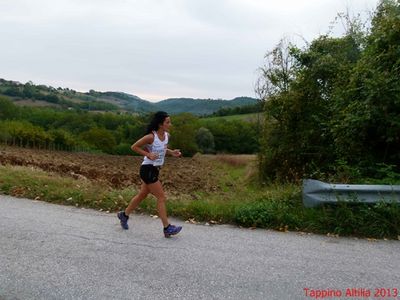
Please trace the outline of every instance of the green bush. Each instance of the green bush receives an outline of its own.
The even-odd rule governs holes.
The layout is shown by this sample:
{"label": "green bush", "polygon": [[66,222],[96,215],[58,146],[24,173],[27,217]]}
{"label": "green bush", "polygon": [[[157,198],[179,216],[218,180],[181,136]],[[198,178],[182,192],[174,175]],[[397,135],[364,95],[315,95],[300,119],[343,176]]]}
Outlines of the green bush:
{"label": "green bush", "polygon": [[113,153],[119,155],[133,155],[133,152],[131,148],[131,145],[126,143],[121,143],[114,148]]}
{"label": "green bush", "polygon": [[[392,178],[396,180],[400,171],[400,91],[399,70],[400,2],[393,0],[381,0],[373,16],[370,30],[364,30],[360,20],[343,19],[348,25],[347,32],[341,37],[320,36],[303,49],[281,43],[266,55],[267,62],[263,69],[262,76],[267,94],[265,105],[265,127],[262,135],[260,157],[260,174],[264,180],[290,180],[295,181],[305,177],[321,179],[335,177],[340,179],[355,180],[366,177],[382,179],[381,171],[390,172]],[[382,164],[393,166],[390,171],[382,169]]]}

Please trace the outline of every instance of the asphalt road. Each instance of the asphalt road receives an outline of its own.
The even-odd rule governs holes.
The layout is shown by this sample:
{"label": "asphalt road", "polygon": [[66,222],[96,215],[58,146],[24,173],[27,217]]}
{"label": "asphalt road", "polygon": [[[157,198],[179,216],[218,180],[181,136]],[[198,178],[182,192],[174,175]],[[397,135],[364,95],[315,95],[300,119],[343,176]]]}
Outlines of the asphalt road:
{"label": "asphalt road", "polygon": [[[122,230],[115,215],[96,211],[56,205],[31,200],[0,196],[0,300],[19,299],[317,299],[323,299],[323,292],[332,294],[324,299],[400,299],[395,297],[396,289],[400,290],[400,241],[369,241],[365,239],[337,238],[315,235],[244,229],[226,225],[209,226],[188,224],[173,219],[173,223],[185,226],[180,235],[166,240],[162,234],[160,220],[148,216],[134,215],[130,221],[130,231]],[[385,288],[385,297],[375,297],[375,290]],[[360,297],[345,296],[348,288],[356,291]]]}

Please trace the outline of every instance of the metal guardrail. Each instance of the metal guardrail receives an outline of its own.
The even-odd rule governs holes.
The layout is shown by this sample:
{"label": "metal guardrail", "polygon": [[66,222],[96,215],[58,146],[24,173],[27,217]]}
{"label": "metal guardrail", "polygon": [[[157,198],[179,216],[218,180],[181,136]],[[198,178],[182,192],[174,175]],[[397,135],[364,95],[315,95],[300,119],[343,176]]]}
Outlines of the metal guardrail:
{"label": "metal guardrail", "polygon": [[364,203],[391,202],[396,202],[400,205],[400,185],[358,185],[325,183],[317,180],[305,179],[303,182],[303,205],[306,207],[314,207],[326,204],[332,204],[337,203],[340,201],[355,203],[359,202]]}

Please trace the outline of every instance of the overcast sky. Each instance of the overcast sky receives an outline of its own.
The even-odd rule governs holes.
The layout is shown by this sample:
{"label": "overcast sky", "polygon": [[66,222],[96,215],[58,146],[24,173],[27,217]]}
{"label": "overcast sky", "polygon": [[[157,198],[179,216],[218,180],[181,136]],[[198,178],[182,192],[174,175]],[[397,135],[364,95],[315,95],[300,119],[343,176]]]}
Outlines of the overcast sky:
{"label": "overcast sky", "polygon": [[[353,14],[373,11],[379,0],[173,0],[0,0],[0,78],[19,81],[24,83],[30,80],[35,84],[43,84],[86,92],[90,89],[101,91],[120,91],[136,95],[146,100],[155,101],[175,97],[210,98],[231,99],[238,96],[255,96],[254,83],[257,78],[257,69],[262,65],[264,54],[275,46],[281,38],[287,36],[295,40],[300,36],[310,42],[321,34],[328,32],[330,24],[338,13],[349,9]],[[339,33],[342,28],[339,24],[335,32]]]}

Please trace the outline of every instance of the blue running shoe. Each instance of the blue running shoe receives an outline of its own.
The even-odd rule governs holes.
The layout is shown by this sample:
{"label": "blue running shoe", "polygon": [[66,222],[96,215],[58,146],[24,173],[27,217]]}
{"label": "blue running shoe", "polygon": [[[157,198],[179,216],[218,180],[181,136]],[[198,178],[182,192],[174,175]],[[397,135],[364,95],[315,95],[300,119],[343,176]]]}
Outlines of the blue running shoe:
{"label": "blue running shoe", "polygon": [[121,212],[118,212],[117,217],[119,218],[121,226],[123,229],[127,230],[129,227],[127,222],[128,222],[129,217],[128,215],[127,217],[123,211],[119,211]]}
{"label": "blue running shoe", "polygon": [[166,238],[169,238],[170,236],[178,234],[182,229],[182,227],[180,226],[170,225],[169,224],[167,228],[164,228],[164,234]]}

